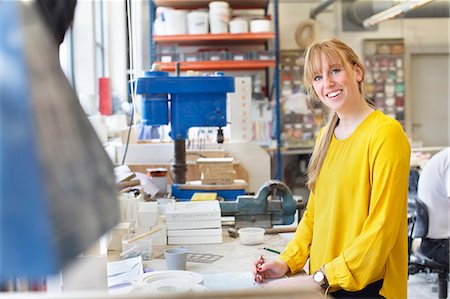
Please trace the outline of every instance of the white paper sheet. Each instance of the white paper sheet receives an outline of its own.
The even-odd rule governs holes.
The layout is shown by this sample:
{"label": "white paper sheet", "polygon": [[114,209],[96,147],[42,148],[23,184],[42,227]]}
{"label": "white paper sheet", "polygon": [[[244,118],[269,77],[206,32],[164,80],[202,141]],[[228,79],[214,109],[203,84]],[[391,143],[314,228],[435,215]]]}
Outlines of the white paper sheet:
{"label": "white paper sheet", "polygon": [[108,285],[109,288],[115,286],[127,284],[131,284],[131,283],[142,279],[143,272],[142,259],[139,255],[138,257],[127,259],[122,261],[114,262],[107,263]]}

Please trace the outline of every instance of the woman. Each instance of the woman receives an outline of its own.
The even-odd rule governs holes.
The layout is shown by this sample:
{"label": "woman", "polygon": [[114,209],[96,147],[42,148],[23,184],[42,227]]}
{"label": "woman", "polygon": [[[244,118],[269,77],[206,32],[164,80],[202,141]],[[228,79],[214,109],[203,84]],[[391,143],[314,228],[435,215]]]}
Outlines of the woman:
{"label": "woman", "polygon": [[330,39],[310,45],[305,58],[304,80],[310,95],[314,95],[331,110],[330,120],[320,133],[308,167],[308,187],[311,191],[306,210],[293,238],[278,260],[267,261],[261,266],[254,265],[254,274],[260,274],[265,278],[276,278],[300,272],[309,257],[309,276],[300,276],[272,281],[269,285],[316,285],[337,298],[396,298],[403,299],[407,297],[407,194],[410,154],[409,143],[401,125],[395,120],[374,109],[364,98],[363,83],[365,72],[364,66],[351,48],[337,39]]}

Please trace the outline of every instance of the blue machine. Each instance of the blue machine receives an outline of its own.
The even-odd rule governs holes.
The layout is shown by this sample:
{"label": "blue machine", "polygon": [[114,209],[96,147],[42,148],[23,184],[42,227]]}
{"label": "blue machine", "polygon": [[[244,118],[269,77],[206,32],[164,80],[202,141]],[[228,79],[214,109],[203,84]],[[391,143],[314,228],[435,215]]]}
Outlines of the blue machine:
{"label": "blue machine", "polygon": [[[214,76],[170,77],[167,72],[157,71],[146,71],[144,76],[137,79],[136,94],[142,94],[142,117],[144,125],[168,125],[170,119],[171,127],[170,137],[175,141],[187,139],[188,129],[192,127],[222,127],[226,126],[226,92],[234,92],[234,78],[225,76],[219,73]],[[168,95],[170,95],[170,117],[169,119],[169,99]]]}
{"label": "blue machine", "polygon": [[[157,126],[171,124],[170,136],[174,141],[175,145],[174,182],[172,186],[172,194],[177,198],[184,200],[189,200],[194,192],[206,192],[208,191],[182,189],[186,182],[185,141],[188,135],[189,128],[196,127],[218,127],[218,142],[223,141],[223,133],[222,128],[227,125],[226,112],[226,93],[234,91],[234,78],[225,76],[221,73],[209,76],[170,77],[167,72],[157,71],[149,71],[135,81],[136,94],[142,95],[142,120],[144,125]],[[217,190],[218,195],[226,199],[233,200],[238,196],[245,193],[245,189],[238,189],[234,190]]]}

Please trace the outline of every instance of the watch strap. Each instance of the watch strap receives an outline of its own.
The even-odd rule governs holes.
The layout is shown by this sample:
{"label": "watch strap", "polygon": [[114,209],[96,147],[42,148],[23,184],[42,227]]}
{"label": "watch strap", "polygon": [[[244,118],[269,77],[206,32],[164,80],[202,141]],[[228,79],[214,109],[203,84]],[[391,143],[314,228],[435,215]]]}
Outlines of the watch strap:
{"label": "watch strap", "polygon": [[316,272],[320,272],[322,273],[324,278],[323,279],[322,283],[320,285],[322,288],[326,290],[330,288],[329,284],[326,274],[324,270],[324,266],[323,266]]}

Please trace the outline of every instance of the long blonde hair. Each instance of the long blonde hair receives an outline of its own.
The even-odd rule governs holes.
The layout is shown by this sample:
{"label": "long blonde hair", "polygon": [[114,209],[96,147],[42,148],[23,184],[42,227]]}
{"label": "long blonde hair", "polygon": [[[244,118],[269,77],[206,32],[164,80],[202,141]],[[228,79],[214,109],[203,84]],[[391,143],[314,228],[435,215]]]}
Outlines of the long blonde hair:
{"label": "long blonde hair", "polygon": [[[343,67],[348,70],[350,66],[357,66],[361,69],[362,75],[362,80],[358,84],[361,95],[364,95],[364,81],[365,69],[363,64],[354,51],[347,45],[341,41],[335,38],[331,38],[323,41],[312,44],[307,51],[305,57],[304,83],[310,97],[318,98],[313,87],[313,79],[321,68],[321,59],[323,54],[329,62],[342,62]],[[339,118],[335,112],[331,112],[328,123],[323,130],[321,137],[316,144],[308,166],[308,179],[306,184],[309,189],[313,190],[328,150],[335,128],[339,122]]]}

